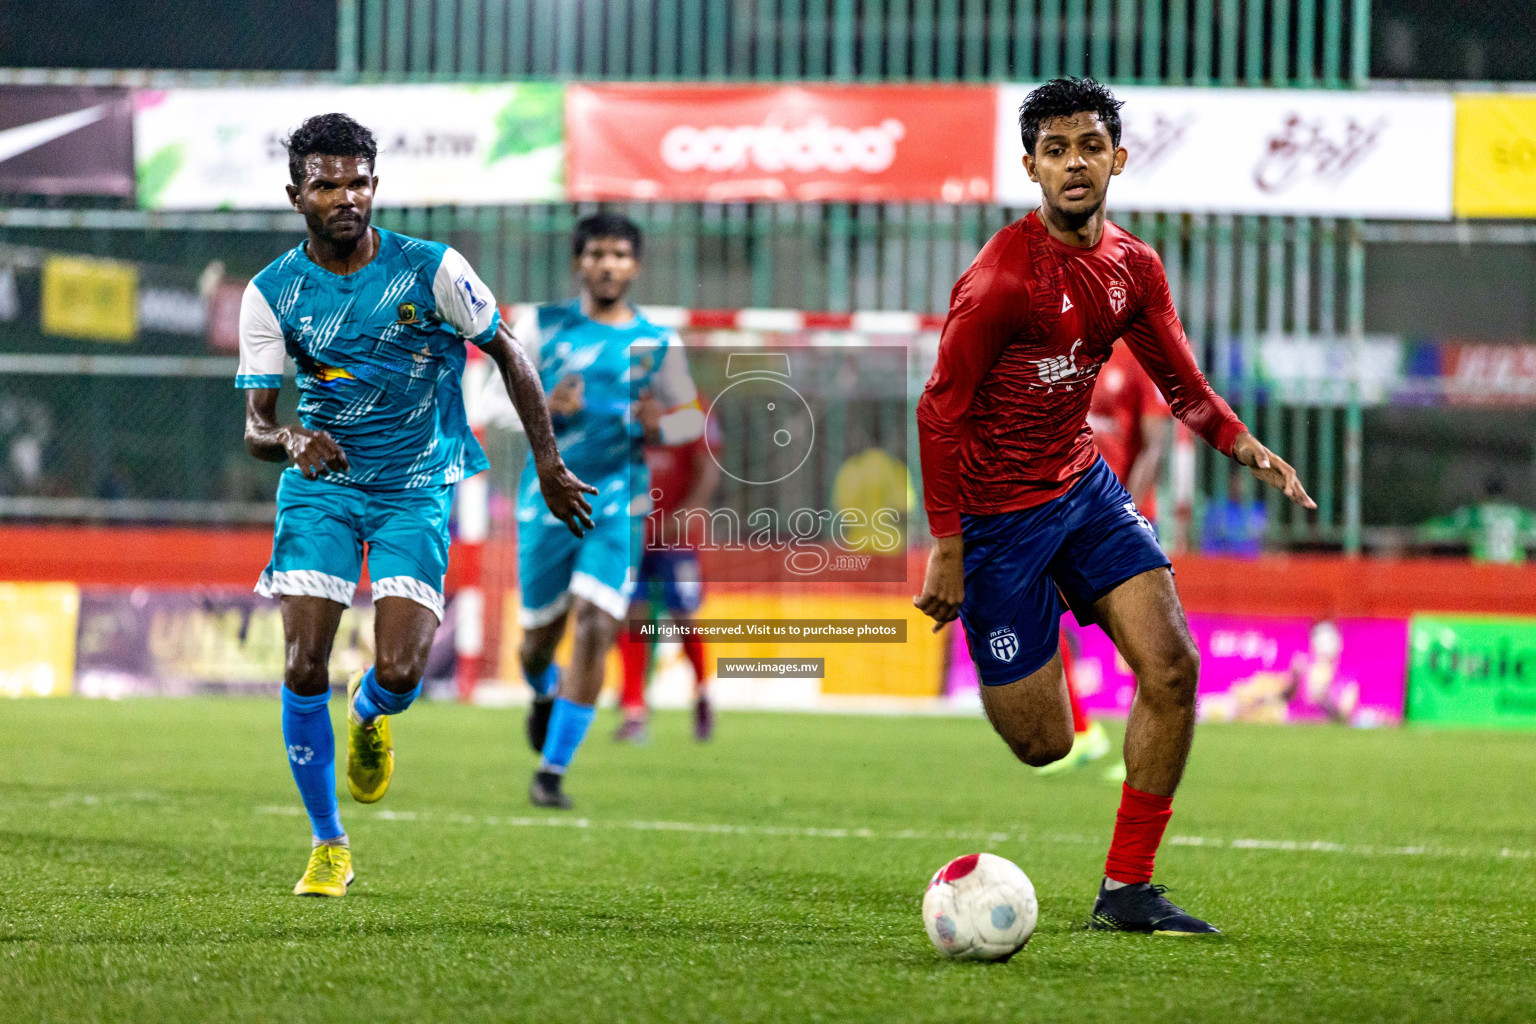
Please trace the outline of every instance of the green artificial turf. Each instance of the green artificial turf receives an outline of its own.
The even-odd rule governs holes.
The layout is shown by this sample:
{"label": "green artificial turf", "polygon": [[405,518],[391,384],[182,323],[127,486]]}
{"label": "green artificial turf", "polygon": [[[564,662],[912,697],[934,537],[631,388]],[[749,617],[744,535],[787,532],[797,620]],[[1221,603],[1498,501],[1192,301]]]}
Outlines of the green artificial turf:
{"label": "green artificial turf", "polygon": [[[534,759],[521,740],[521,712],[421,703],[394,726],[400,767],[385,802],[366,809],[342,797],[359,879],[344,900],[297,899],[289,894],[307,858],[308,834],[282,753],[276,701],[43,701],[0,703],[0,1021],[93,1021],[695,1021],[1528,1021],[1536,1018],[1536,825],[1531,814],[1536,741],[1518,733],[1203,726],[1158,866],[1175,899],[1225,930],[1213,941],[1083,933],[1118,798],[1096,769],[1045,782],[1015,763],[981,720],[726,714],[714,744],[695,746],[683,715],[661,715],[648,748],[615,747],[602,716],[568,781],[578,809],[567,815],[530,809],[523,794]],[[949,858],[983,848],[1017,861],[1035,881],[1041,918],[1031,945],[1005,966],[946,962],[929,946],[918,912],[926,879]]]}

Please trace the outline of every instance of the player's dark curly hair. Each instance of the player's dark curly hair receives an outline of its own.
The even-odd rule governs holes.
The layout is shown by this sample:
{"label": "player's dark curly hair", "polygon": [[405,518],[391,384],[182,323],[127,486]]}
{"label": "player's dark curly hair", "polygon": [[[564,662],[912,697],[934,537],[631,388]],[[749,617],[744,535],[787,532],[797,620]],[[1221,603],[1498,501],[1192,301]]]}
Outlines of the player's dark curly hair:
{"label": "player's dark curly hair", "polygon": [[630,242],[633,255],[637,260],[642,254],[642,236],[639,227],[627,217],[617,213],[605,211],[585,217],[577,223],[572,240],[573,257],[580,257],[589,241],[602,238],[621,238]]}
{"label": "player's dark curly hair", "polygon": [[1019,124],[1025,151],[1033,157],[1042,125],[1050,120],[1083,112],[1095,113],[1109,131],[1113,145],[1118,147],[1121,137],[1121,121],[1119,111],[1124,102],[1117,101],[1106,86],[1090,78],[1065,77],[1049,81],[1032,90],[1025,99],[1019,110]]}
{"label": "player's dark curly hair", "polygon": [[310,117],[291,133],[284,143],[288,152],[290,176],[294,185],[302,184],[304,177],[304,162],[307,156],[314,155],[367,158],[371,168],[375,164],[377,149],[373,132],[343,113],[328,113]]}

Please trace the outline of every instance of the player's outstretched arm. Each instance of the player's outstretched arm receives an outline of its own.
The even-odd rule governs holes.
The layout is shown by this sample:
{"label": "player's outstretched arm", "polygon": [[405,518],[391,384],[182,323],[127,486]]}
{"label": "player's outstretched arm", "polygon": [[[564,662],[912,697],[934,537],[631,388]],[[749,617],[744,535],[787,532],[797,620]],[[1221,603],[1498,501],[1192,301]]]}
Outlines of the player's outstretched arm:
{"label": "player's outstretched arm", "polygon": [[327,432],[277,424],[276,416],[278,388],[248,389],[244,439],[247,450],[256,458],[271,462],[293,462],[307,479],[314,479],[331,470],[345,471],[349,469],[347,457],[338,443]]}
{"label": "player's outstretched arm", "polygon": [[1295,504],[1306,509],[1316,509],[1316,504],[1305,491],[1294,468],[1259,442],[1251,433],[1244,431],[1233,443],[1232,455],[1235,460],[1249,468],[1255,478],[1281,491]]}
{"label": "player's outstretched arm", "polygon": [[597,494],[597,488],[581,481],[565,465],[557,447],[546,399],[539,377],[520,343],[515,339],[506,323],[502,322],[491,339],[482,345],[482,349],[496,364],[528,438],[543,497],[551,512],[578,537],[593,526],[591,506],[582,494]]}
{"label": "player's outstretched arm", "polygon": [[963,541],[960,533],[937,538],[929,556],[922,593],[913,598],[914,606],[935,620],[934,632],[938,632],[945,624],[957,618],[964,595]]}

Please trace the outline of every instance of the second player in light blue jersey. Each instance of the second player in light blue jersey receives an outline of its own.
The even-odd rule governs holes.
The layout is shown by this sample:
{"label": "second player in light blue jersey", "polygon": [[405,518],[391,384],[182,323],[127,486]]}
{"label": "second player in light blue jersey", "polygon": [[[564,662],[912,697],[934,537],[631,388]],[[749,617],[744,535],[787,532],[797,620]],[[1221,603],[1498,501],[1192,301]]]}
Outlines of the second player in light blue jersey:
{"label": "second player in light blue jersey", "polygon": [[[427,656],[443,611],[452,484],[487,468],[484,454],[468,429],[460,388],[468,340],[493,359],[529,434],[535,492],[553,520],[575,537],[594,525],[584,493],[597,493],[565,467],[558,452],[538,375],[501,320],[494,298],[461,255],[447,246],[370,227],[376,148],[371,132],[342,114],[311,117],[289,138],[291,204],[305,217],[308,238],[257,274],[242,302],[238,386],[247,391],[246,446],[257,459],[291,463],[280,479],[272,559],[257,585],[259,593],[280,598],[286,648],[282,721],[288,760],[311,823],[314,850],[296,894],[340,897],[353,877],[351,854],[336,804],[333,734],[328,713],[330,650],[342,613],[352,602],[366,552],[375,610],[376,664],[348,683],[348,783],[354,799],[373,803],[385,794],[395,765],[388,717],[403,712],[419,693]],[[278,424],[276,407],[287,357],[296,363],[300,426]]]}
{"label": "second player in light blue jersey", "polygon": [[[581,220],[573,239],[573,256],[582,294],[569,302],[537,306],[519,319],[512,332],[523,345],[545,388],[560,450],[573,471],[597,488],[593,514],[594,528],[576,539],[538,501],[538,482],[531,470],[522,476],[518,504],[518,556],[524,635],[520,655],[525,677],[536,692],[528,721],[529,741],[542,758],[529,790],[536,806],[570,807],[562,779],[589,728],[603,680],[605,661],[628,607],[643,546],[643,521],[651,506],[643,453],[644,443],[682,444],[701,436],[705,422],[680,342],[673,331],[651,323],[626,297],[639,271],[642,239],[638,227],[622,216],[605,212]],[[568,620],[574,620],[574,652],[563,680],[552,661]]]}

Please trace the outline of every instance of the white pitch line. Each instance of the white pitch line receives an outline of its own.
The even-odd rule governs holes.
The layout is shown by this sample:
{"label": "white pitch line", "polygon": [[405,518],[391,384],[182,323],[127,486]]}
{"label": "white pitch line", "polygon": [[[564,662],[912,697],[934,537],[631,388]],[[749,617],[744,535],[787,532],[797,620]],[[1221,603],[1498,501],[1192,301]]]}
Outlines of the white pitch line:
{"label": "white pitch line", "polygon": [[[479,816],[460,813],[436,814],[429,812],[380,810],[371,812],[372,819],[385,822],[419,822],[440,821],[446,824],[519,828],[543,827],[817,839],[897,840],[1044,843],[1060,845],[1092,845],[1106,842],[1105,838],[1074,834],[912,830],[885,831],[866,828],[840,828],[646,820],[596,820],[580,817],[546,816]],[[1516,859],[1525,860],[1536,857],[1536,851],[1505,848],[1498,850],[1435,847],[1424,845],[1385,846],[1331,842],[1246,838],[1226,839],[1209,837],[1174,835],[1167,838],[1167,845],[1261,852],[1325,853],[1356,857],[1415,857]],[[300,817],[306,813],[300,806],[266,805],[255,808],[256,813]]]}

